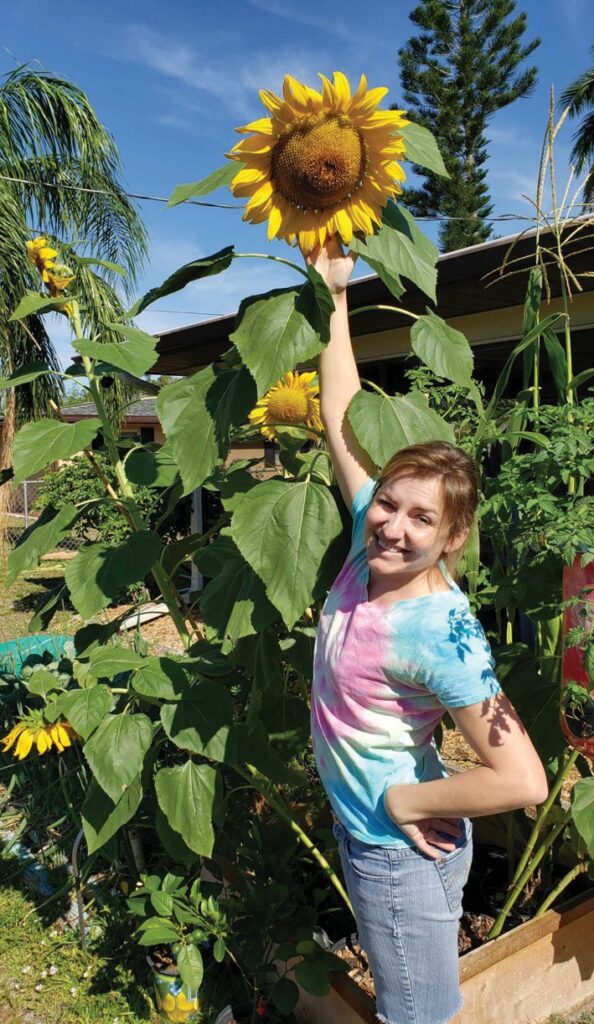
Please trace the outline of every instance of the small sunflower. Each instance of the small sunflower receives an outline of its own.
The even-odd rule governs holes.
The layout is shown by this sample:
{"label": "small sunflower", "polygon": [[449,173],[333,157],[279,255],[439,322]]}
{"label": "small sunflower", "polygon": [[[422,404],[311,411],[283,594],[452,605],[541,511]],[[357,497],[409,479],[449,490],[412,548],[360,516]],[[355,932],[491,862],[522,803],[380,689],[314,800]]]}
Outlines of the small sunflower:
{"label": "small sunflower", "polygon": [[231,186],[234,196],[249,198],[243,219],[257,224],[268,220],[268,238],[279,237],[291,244],[297,242],[306,254],[333,235],[339,235],[345,245],[350,245],[354,233],[372,234],[381,221],[381,210],[389,199],[401,193],[405,174],[398,160],[404,157],[404,141],[396,132],[408,122],[401,110],[376,110],[377,106],[389,90],[385,87],[369,89],[364,74],[353,96],[347,77],[335,71],[333,84],[322,74],[322,92],[306,87],[290,75],[284,76],[283,99],[264,89],[260,93],[261,101],[271,114],[236,130],[250,136],[236,144],[227,156],[246,165],[234,176]]}
{"label": "small sunflower", "polygon": [[48,271],[44,279],[46,283],[48,290],[53,297],[57,296],[71,285],[75,278],[75,273],[71,268],[64,264],[55,264],[52,269]]}
{"label": "small sunflower", "polygon": [[[319,385],[312,383],[317,376],[315,372],[287,372],[258,402],[248,417],[250,423],[259,426],[262,434],[269,440],[273,441],[278,437],[274,426],[291,426],[303,424],[321,433],[323,427],[320,416]],[[314,439],[318,436],[312,433],[307,436]]]}
{"label": "small sunflower", "polygon": [[4,753],[14,746],[14,753],[19,760],[23,760],[30,752],[35,744],[38,753],[42,755],[55,746],[60,754],[66,748],[71,746],[71,740],[79,737],[67,720],[45,725],[39,715],[32,712],[27,718],[17,723],[1,741],[3,745],[2,752]]}
{"label": "small sunflower", "polygon": [[38,268],[44,282],[48,282],[48,272],[54,269],[54,259],[58,254],[57,250],[51,247],[44,236],[37,236],[39,237],[26,242],[27,252],[27,256],[30,262]]}

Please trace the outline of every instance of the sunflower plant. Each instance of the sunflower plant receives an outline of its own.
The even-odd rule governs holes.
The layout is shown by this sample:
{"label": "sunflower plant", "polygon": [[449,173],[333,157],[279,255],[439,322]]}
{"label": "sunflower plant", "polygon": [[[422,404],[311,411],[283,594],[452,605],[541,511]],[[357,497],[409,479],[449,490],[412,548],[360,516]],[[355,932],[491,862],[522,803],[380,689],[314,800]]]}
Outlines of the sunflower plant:
{"label": "sunflower plant", "polygon": [[[84,622],[74,637],[77,667],[73,683],[45,696],[56,712],[53,722],[67,722],[81,739],[74,745],[84,762],[86,783],[80,810],[88,854],[118,863],[131,855],[126,831],[138,822],[160,869],[182,865],[193,878],[206,863],[218,885],[210,895],[219,909],[245,876],[246,831],[257,821],[283,835],[272,864],[262,841],[255,844],[248,871],[262,881],[263,907],[273,892],[284,902],[275,873],[290,839],[303,851],[298,888],[304,895],[310,932],[333,898],[350,907],[329,848],[329,817],[318,787],[312,786],[308,757],[309,699],[316,617],[347,550],[346,513],[333,477],[319,413],[315,360],[329,340],[333,299],[317,270],[269,253],[241,253],[231,244],[180,267],[136,302],[125,318],[86,338],[76,284],[77,254],[71,246],[49,246],[41,235],[30,247],[47,291],[27,294],[12,315],[17,320],[64,302],[84,376],[75,376],[96,407],[96,417],[72,425],[56,413],[21,428],[13,444],[15,483],[82,451],[106,488],[102,497],[49,506],[9,555],[10,576],[35,568],[44,554],[71,533],[91,500],[105,504],[123,525],[115,541],[88,539],[66,566],[63,588],[36,611],[34,627],[47,626],[61,595],[67,595]],[[229,185],[236,196],[247,200],[244,217],[306,253],[334,236],[352,248],[398,300],[412,283],[435,304],[437,251],[398,201],[407,159],[440,175],[446,169],[431,135],[399,111],[379,109],[386,90],[368,87],[364,76],[353,92],[345,76],[337,72],[316,91],[286,76],[281,95],[261,93],[268,115],[239,129],[243,140],[231,150],[226,164],[203,180],[176,188],[170,206]],[[129,322],[155,301],[201,279],[223,273],[240,258],[266,258],[293,267],[296,284],[243,299],[227,352],[217,361],[160,388],[156,408],[166,440],[163,445],[121,444],[106,410],[104,382],[116,376],[141,379],[156,363],[155,339]],[[498,413],[513,361],[563,319],[563,313],[535,314],[488,399],[473,378],[473,354],[467,340],[431,308],[424,315],[411,314],[411,349],[430,374],[459,388],[471,408],[464,443],[480,465],[489,446],[516,444],[527,433],[512,422],[503,428]],[[379,468],[399,446],[429,439],[454,440],[456,427],[420,391],[390,396],[374,384],[354,396],[347,414],[357,441]],[[96,621],[122,590],[151,577],[178,631],[184,653],[157,657],[116,646],[119,621]],[[217,493],[222,511],[212,528],[180,539],[167,539],[163,527],[168,513],[199,486]],[[228,460],[235,442],[257,434],[278,445],[279,463],[263,475],[260,459]],[[207,582],[198,594],[183,596],[178,569],[195,562]],[[279,1012],[290,1013],[299,995],[293,980],[286,978],[270,995]],[[312,966],[299,972],[299,984],[316,995],[326,992],[325,971]],[[157,492],[164,511],[156,523],[144,516],[138,493],[146,487]],[[316,952],[287,920],[286,948],[314,959]],[[483,577],[476,538],[465,557],[471,591]],[[38,363],[1,382],[15,388],[51,370]],[[262,935],[272,944],[279,939],[273,921],[261,916]],[[291,801],[307,793],[308,817],[299,816]],[[154,893],[149,897],[156,914],[168,903]],[[236,905],[234,929],[246,908]]]}

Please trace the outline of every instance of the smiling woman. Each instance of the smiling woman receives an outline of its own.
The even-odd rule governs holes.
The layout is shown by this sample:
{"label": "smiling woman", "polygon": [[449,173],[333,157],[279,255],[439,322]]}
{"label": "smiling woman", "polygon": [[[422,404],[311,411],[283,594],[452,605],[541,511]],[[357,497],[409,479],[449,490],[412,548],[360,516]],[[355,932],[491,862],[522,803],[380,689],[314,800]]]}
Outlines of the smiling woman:
{"label": "smiling woman", "polygon": [[[333,809],[343,872],[374,979],[378,1018],[387,1024],[444,1024],[461,1009],[457,940],[463,890],[472,864],[472,817],[543,801],[547,793],[545,771],[512,705],[501,692],[484,632],[451,574],[472,525],[477,504],[477,482],[473,461],[451,444],[437,441],[406,447],[394,455],[379,474],[356,443],[347,416],[348,405],[361,387],[349,337],[345,291],[354,260],[333,240],[310,256],[334,297],[330,343],[320,356],[321,414],[336,475],[353,519],[351,549],[322,610],[316,641],[312,701],[312,741],[319,772]],[[432,734],[447,708],[483,765],[450,779],[440,758]]]}

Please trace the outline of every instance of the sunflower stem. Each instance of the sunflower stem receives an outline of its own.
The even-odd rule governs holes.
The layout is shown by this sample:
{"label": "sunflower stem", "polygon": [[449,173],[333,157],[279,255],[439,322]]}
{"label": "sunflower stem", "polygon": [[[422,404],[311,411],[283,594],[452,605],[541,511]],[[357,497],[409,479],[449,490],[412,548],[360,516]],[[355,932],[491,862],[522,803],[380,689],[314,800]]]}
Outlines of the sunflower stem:
{"label": "sunflower stem", "polygon": [[363,312],[376,310],[385,311],[390,311],[408,316],[414,320],[417,320],[421,318],[421,314],[415,314],[403,308],[390,305],[376,304],[372,304],[351,310],[348,314],[349,318]]}
{"label": "sunflower stem", "polygon": [[374,390],[384,398],[390,398],[387,394],[380,386],[376,384],[372,381],[361,377],[361,383],[365,384]]}
{"label": "sunflower stem", "polygon": [[295,270],[309,281],[309,275],[303,268],[289,260],[269,254],[255,253],[240,253],[234,252],[232,256],[233,259],[240,258],[260,258],[275,261],[290,267]]}

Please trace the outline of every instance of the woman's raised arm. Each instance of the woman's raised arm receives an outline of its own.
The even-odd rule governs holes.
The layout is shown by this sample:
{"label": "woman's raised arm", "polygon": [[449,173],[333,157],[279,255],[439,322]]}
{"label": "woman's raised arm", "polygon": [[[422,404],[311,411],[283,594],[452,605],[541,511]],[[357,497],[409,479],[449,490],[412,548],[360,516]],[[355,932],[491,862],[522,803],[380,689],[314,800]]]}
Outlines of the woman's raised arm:
{"label": "woman's raised arm", "polygon": [[376,469],[369,457],[357,442],[346,416],[348,405],[361,386],[359,375],[353,352],[349,328],[346,289],[356,258],[350,254],[345,256],[340,244],[333,237],[320,250],[314,250],[308,260],[318,271],[324,279],[334,299],[335,309],[330,322],[330,341],[319,357],[320,409],[332,462],[343,497],[350,511],[353,497],[369,477],[375,475]]}

